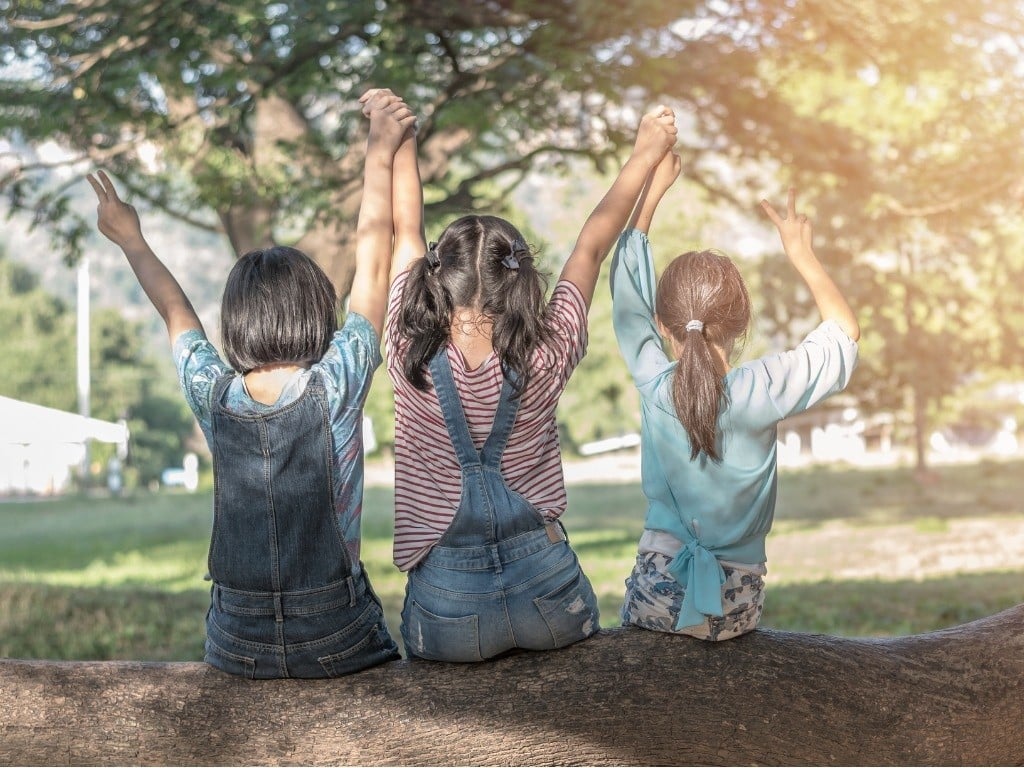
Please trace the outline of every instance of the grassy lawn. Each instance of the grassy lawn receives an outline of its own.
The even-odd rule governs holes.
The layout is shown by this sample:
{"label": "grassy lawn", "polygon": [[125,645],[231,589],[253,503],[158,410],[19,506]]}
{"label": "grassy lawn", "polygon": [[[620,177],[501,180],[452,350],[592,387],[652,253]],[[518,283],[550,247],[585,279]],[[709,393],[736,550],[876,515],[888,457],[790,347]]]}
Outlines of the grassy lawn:
{"label": "grassy lawn", "polygon": [[[942,468],[933,484],[920,486],[907,469],[812,468],[782,474],[776,526],[768,541],[769,571],[764,626],[854,636],[906,634],[954,625],[1024,602],[1024,502],[1024,461]],[[69,498],[56,501],[0,504],[0,656],[66,659],[200,659],[209,584],[203,580],[212,509],[210,494],[163,493],[122,499]],[[603,626],[616,625],[623,581],[631,568],[645,508],[636,484],[570,486],[570,508],[565,520],[571,539],[600,598]],[[365,498],[363,558],[396,638],[405,579],[391,564],[391,490],[370,487]]]}

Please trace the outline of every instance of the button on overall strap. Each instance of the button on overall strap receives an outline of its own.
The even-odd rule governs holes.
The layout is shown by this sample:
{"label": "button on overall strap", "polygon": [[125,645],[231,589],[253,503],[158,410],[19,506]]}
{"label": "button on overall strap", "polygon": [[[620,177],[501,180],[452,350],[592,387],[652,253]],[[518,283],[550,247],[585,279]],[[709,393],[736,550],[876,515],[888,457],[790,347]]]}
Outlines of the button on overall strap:
{"label": "button on overall strap", "polygon": [[429,368],[449,435],[461,467],[467,467],[481,464],[496,469],[500,467],[501,459],[512,430],[519,407],[519,398],[513,398],[514,389],[512,375],[506,372],[490,434],[480,452],[476,451],[456,386],[446,348],[442,347],[430,362]]}

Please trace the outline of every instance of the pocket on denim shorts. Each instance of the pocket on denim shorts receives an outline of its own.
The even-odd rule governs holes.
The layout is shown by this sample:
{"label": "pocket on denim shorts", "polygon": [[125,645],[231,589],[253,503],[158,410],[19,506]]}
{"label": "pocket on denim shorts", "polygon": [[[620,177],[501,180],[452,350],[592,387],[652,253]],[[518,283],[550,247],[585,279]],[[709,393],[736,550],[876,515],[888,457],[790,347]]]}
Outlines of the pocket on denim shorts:
{"label": "pocket on denim shorts", "polygon": [[365,636],[350,647],[338,652],[321,656],[317,659],[327,676],[332,678],[347,675],[397,657],[397,648],[382,622],[378,620],[369,629]]}
{"label": "pocket on denim shorts", "polygon": [[256,671],[256,662],[255,658],[234,653],[221,648],[207,636],[205,644],[204,662],[224,672],[244,677],[248,679],[254,679]]}
{"label": "pocket on denim shorts", "polygon": [[582,571],[577,569],[574,575],[566,582],[548,594],[534,599],[534,604],[545,621],[557,647],[562,647],[586,638],[599,630],[597,600],[590,583]]}
{"label": "pocket on denim shorts", "polygon": [[480,651],[479,632],[479,617],[475,614],[451,618],[436,615],[424,609],[414,600],[410,600],[407,619],[402,628],[407,652],[418,657],[438,661],[461,662],[471,662],[484,661]]}

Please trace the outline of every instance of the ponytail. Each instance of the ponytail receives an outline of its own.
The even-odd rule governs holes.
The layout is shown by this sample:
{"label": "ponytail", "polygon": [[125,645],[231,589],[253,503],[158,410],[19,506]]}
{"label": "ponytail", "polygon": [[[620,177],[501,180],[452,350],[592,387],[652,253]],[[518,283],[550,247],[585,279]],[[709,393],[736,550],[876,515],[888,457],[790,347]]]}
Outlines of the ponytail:
{"label": "ponytail", "polygon": [[415,388],[425,391],[428,387],[425,368],[450,337],[450,324],[453,307],[450,296],[439,281],[436,267],[425,257],[412,265],[404,288],[398,320],[402,335],[410,339],[402,364],[402,369],[405,376]]}
{"label": "ponytail", "polygon": [[482,311],[493,319],[491,342],[507,376],[512,376],[515,395],[519,396],[525,391],[531,377],[534,350],[549,337],[545,322],[546,308],[545,296],[547,285],[546,277],[534,267],[534,258],[523,241],[517,238],[507,248],[507,253],[501,255],[501,246],[480,272],[490,274]]}
{"label": "ponytail", "polygon": [[685,253],[672,262],[659,280],[656,299],[658,318],[682,350],[673,376],[672,397],[676,413],[691,442],[691,461],[703,453],[714,461],[721,461],[718,439],[718,419],[728,394],[713,346],[729,351],[737,339],[745,335],[750,319],[750,303],[745,285],[734,264],[725,256],[712,251]]}
{"label": "ponytail", "polygon": [[673,378],[672,395],[677,416],[689,435],[691,446],[691,461],[703,452],[713,460],[720,461],[717,445],[717,424],[720,406],[725,393],[724,380],[719,372],[714,352],[702,330],[693,329],[686,332],[685,340]]}

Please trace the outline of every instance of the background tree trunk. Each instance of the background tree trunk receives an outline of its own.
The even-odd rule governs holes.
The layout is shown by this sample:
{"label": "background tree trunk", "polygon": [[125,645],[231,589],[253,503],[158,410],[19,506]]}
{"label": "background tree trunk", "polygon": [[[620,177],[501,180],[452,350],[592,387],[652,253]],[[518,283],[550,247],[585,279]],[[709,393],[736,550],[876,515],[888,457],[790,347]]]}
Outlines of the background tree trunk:
{"label": "background tree trunk", "polygon": [[401,661],[333,681],[246,681],[195,663],[0,661],[0,760],[5,764],[334,764],[371,765],[838,764],[1020,764],[1024,759],[1024,605],[958,628],[905,638],[861,640],[763,630],[717,645],[635,629],[611,630],[561,652],[520,654],[477,666]]}

